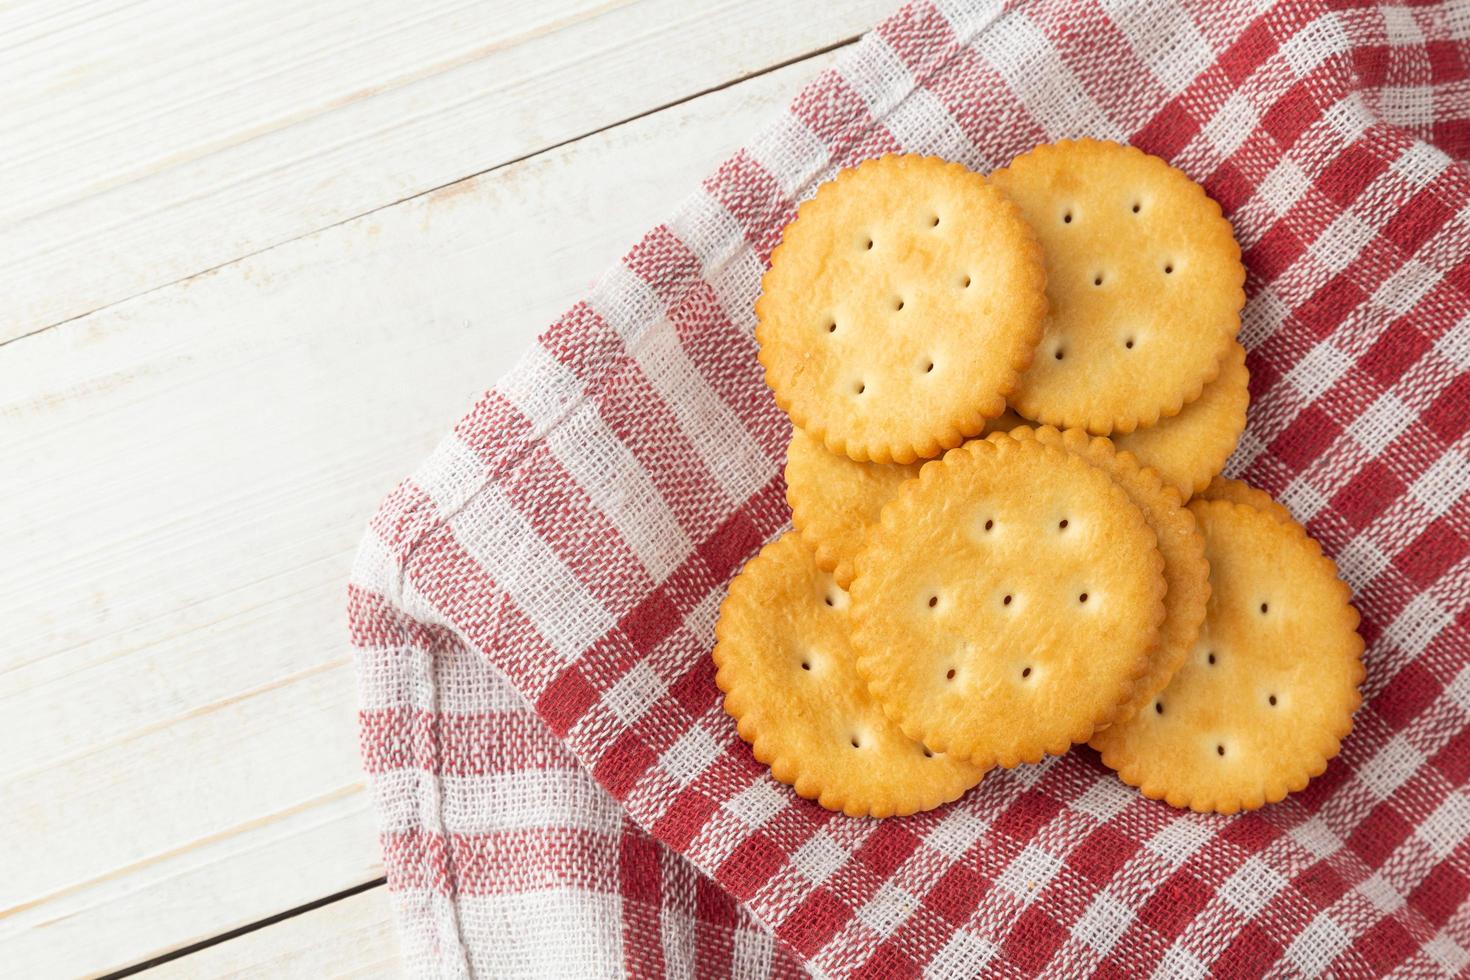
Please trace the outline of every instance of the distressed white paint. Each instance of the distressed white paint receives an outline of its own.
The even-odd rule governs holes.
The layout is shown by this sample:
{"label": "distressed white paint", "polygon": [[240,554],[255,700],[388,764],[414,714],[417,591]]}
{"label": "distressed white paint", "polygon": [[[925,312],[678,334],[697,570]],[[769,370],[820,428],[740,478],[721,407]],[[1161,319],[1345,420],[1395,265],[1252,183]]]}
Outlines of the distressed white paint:
{"label": "distressed white paint", "polygon": [[229,0],[219,3],[32,0],[0,7],[0,286],[0,342],[514,160],[859,34],[886,11],[888,0],[805,4],[798,16],[781,0],[328,0]]}
{"label": "distressed white paint", "polygon": [[[477,26],[442,2],[410,16],[400,4],[339,4],[333,16],[386,17],[406,33],[387,70],[362,35],[327,37],[331,15],[312,29],[283,14],[276,41],[222,6],[210,24],[237,25],[244,54],[223,40],[187,55],[133,35],[174,5],[145,2],[113,16],[37,2],[0,11],[0,37],[87,67],[68,74],[33,57],[27,72],[0,63],[0,143],[33,134],[4,177],[0,212],[22,222],[0,227],[0,338],[40,331],[0,346],[0,554],[6,642],[0,650],[0,808],[8,858],[0,883],[0,962],[23,975],[85,974],[127,966],[353,886],[382,874],[355,747],[353,686],[341,607],[353,548],[372,507],[531,340],[646,228],[673,209],[670,188],[688,189],[833,58],[820,55],[502,167],[511,158],[859,32],[887,3],[774,18],[775,3],[709,3],[712,18],[651,0],[624,4],[554,4],[570,22],[543,29],[546,5],[510,5],[502,46],[457,48]],[[307,915],[177,960],[314,975],[361,923],[345,909],[309,915],[321,928],[321,951],[308,951]],[[113,232],[66,244],[86,213],[117,219]],[[113,69],[120,59],[160,65],[153,85]],[[206,55],[213,67],[192,93],[219,117],[199,109],[183,82]],[[343,58],[340,80],[308,58],[314,29],[324,58]],[[19,249],[24,235],[56,233],[55,249]],[[488,169],[484,175],[395,203],[425,187]],[[545,84],[533,91],[504,81],[530,72]],[[427,130],[398,98],[415,92]],[[74,156],[113,156],[101,171]],[[70,122],[52,124],[41,109],[50,103]],[[341,120],[372,109],[374,124]],[[257,74],[252,98],[233,94]],[[282,78],[263,76],[295,57]]]}
{"label": "distressed white paint", "polygon": [[146,973],[149,980],[210,980],[227,977],[237,980],[272,980],[284,976],[320,978],[398,977],[401,973],[390,903],[385,887],[376,887],[161,965]]}

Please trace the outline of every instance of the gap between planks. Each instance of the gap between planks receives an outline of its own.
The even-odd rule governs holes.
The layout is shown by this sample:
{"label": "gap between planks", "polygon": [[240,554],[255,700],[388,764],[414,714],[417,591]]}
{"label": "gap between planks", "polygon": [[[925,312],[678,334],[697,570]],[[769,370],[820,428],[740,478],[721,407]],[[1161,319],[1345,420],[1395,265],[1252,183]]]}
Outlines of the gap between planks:
{"label": "gap between planks", "polygon": [[245,925],[151,958],[141,962],[101,976],[99,980],[114,980],[144,972],[275,925],[386,885],[386,877],[379,877]]}
{"label": "gap between planks", "polygon": [[[359,217],[426,196],[449,186],[505,168],[586,138],[649,116],[664,109],[680,105],[700,97],[831,52],[852,43],[853,39],[849,38],[834,44],[828,45],[797,58],[793,58],[683,98],[674,100],[656,109],[636,113],[614,123],[599,127],[577,137],[556,142],[533,153],[523,155],[470,175],[378,207],[365,210]],[[354,896],[381,883],[382,879],[370,881],[236,928],[165,953],[114,974],[120,976],[136,972],[147,967],[178,959],[189,954],[222,943],[284,920]],[[220,266],[229,265],[255,254],[279,248],[279,244],[238,257]],[[312,233],[347,223],[351,218],[326,224]],[[177,279],[174,284],[193,278],[203,272]],[[153,287],[136,295],[157,291],[158,287]],[[36,336],[42,330],[26,336]]]}
{"label": "gap between planks", "polygon": [[[0,338],[27,332],[268,246],[392,198],[401,198],[636,111],[865,30],[889,11],[889,0],[817,5],[793,19],[778,0],[632,0],[608,7],[607,0],[507,0],[490,6],[458,0],[427,0],[407,6],[388,0],[322,0],[307,10],[289,0],[262,0],[252,5],[191,5],[179,0],[95,0],[84,14],[74,10],[37,26],[34,15],[0,8],[0,40],[14,49],[0,67],[0,142],[19,149],[0,161],[0,246],[0,290],[10,301],[0,320]],[[512,36],[525,39],[508,47],[490,46]]]}
{"label": "gap between planks", "polygon": [[6,340],[0,340],[0,348],[37,336],[55,328],[117,305],[217,270],[291,242],[442,190],[448,187],[492,173],[597,134],[605,132],[733,86],[835,51],[855,43],[859,39],[857,35],[823,46],[667,102],[551,143],[483,169],[338,219],[302,232],[280,242],[242,253],[228,260],[180,277],[167,281]]}

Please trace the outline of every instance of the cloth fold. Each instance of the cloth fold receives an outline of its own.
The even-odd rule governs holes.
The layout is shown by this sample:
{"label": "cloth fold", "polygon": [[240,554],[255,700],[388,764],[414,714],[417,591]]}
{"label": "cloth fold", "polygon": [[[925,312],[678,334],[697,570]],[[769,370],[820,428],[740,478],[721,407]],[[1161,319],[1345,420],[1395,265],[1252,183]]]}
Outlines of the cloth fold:
{"label": "cloth fold", "polygon": [[[902,7],[798,95],[766,133],[732,156],[549,330],[379,509],[362,544],[348,603],[361,689],[361,744],[380,814],[387,871],[408,959],[422,975],[1123,975],[1437,975],[1470,971],[1470,371],[1470,6],[1300,2],[919,2]],[[1326,773],[1286,802],[1234,818],[1180,813],[1122,786],[1088,750],[990,776],[961,802],[915,818],[850,820],[798,799],[755,762],[721,709],[708,654],[720,597],[743,561],[788,524],[781,473],[789,425],[771,401],[754,354],[752,307],[765,263],[795,205],[838,168],[887,151],[935,153],[987,172],[1041,141],[1084,135],[1127,141],[1167,158],[1204,185],[1234,223],[1249,274],[1243,328],[1253,399],[1247,431],[1227,470],[1277,495],[1337,560],[1362,612],[1368,674],[1356,728]]]}

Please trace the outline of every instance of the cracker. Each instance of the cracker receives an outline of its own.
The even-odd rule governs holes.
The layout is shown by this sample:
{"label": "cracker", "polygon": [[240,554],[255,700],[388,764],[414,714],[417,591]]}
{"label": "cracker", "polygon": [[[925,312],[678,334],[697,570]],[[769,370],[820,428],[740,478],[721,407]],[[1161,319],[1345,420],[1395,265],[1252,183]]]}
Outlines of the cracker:
{"label": "cracker", "polygon": [[1118,449],[1133,453],[1144,465],[1152,467],[1179,490],[1185,500],[1204,489],[1222,469],[1237,444],[1246,424],[1249,373],[1245,365],[1245,349],[1233,342],[1217,378],[1205,386],[1199,398],[1186,405],[1177,415],[1160,419],[1155,425],[1112,437]]}
{"label": "cracker", "polygon": [[813,553],[793,531],[764,547],[733,581],[720,610],[713,656],[717,668],[716,683],[725,694],[724,706],[759,761],[770,765],[774,777],[824,807],[851,815],[882,817],[926,810],[955,799],[980,781],[984,769],[934,752],[903,736],[871,698],[851,663],[849,599],[815,564]]}
{"label": "cracker", "polygon": [[1163,618],[1163,562],[1146,519],[1106,474],[1058,448],[1007,436],[973,441],[925,467],[883,510],[856,559],[852,590],[858,668],[875,696],[905,734],[929,747],[979,764],[1012,766],[1062,752],[1112,720],[1144,671]]}
{"label": "cracker", "polygon": [[868,525],[877,519],[883,505],[895,495],[903,482],[917,476],[922,463],[888,464],[855,461],[827,451],[821,442],[795,427],[787,454],[785,477],[793,525],[813,550],[818,568],[832,573],[837,586],[845,588],[851,583],[851,559],[860,545]]}
{"label": "cracker", "polygon": [[1154,531],[1161,556],[1165,584],[1164,619],[1145,674],[1136,682],[1132,694],[1119,710],[1114,722],[1132,717],[1164,689],[1198,638],[1209,593],[1209,568],[1204,556],[1204,542],[1191,513],[1184,507],[1176,490],[1164,484],[1156,471],[1141,467],[1132,456],[1118,453],[1107,438],[1090,436],[1078,428],[1061,432],[1052,427],[1014,429],[1010,436],[1019,439],[1030,438],[1068,451],[1107,473],[1125,492]]}
{"label": "cracker", "polygon": [[1200,499],[1230,501],[1247,505],[1264,512],[1283,523],[1292,523],[1294,519],[1287,508],[1264,491],[1239,480],[1216,476],[1207,487],[1196,495]]}
{"label": "cracker", "polygon": [[1015,207],[980,176],[959,165],[929,157],[889,155],[841,172],[802,205],[773,254],[756,307],[759,357],[777,401],[797,425],[822,441],[828,450],[861,461],[906,463],[931,457],[981,431],[986,419],[1000,414],[1020,372],[1030,363],[1045,313],[1044,273],[1039,244]]}
{"label": "cracker", "polygon": [[[793,525],[814,550],[819,569],[832,572],[839,587],[848,588],[852,575],[851,558],[859,548],[868,525],[876,521],[883,505],[890,501],[904,481],[917,475],[922,464],[861,463],[827,451],[819,441],[795,427],[788,449],[785,477]],[[981,432],[1004,431],[1026,422],[1009,410],[988,421]]]}
{"label": "cracker", "polygon": [[1112,726],[1095,738],[1104,762],[1147,797],[1203,812],[1232,813],[1280,800],[1322,772],[1350,730],[1364,673],[1358,615],[1334,565],[1298,524],[1282,522],[1245,504],[1198,499],[1190,504],[1205,538],[1212,592],[1201,638],[1172,681],[1152,705],[1127,722]]}
{"label": "cracker", "polygon": [[1019,426],[1030,426],[1030,422],[1019,415],[1012,408],[1008,407],[1002,414],[988,421],[981,435],[986,435],[997,432],[1007,432]]}
{"label": "cracker", "polygon": [[1238,329],[1245,277],[1239,248],[1218,205],[1181,171],[1132,147],[1090,139],[1039,146],[990,176],[993,183],[1017,204],[1040,238],[1046,257],[1050,315],[1035,359],[1010,399],[1022,416],[1060,427],[1083,427],[1098,434],[1130,431],[1176,414],[1215,378]]}

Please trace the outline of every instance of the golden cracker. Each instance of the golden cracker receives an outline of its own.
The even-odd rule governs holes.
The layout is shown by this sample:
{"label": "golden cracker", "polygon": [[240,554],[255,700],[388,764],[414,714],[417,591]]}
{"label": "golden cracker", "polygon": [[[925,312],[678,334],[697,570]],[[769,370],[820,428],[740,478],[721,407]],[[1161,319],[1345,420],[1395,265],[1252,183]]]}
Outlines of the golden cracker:
{"label": "golden cracker", "polygon": [[984,769],[934,753],[902,735],[871,698],[851,663],[849,597],[815,566],[813,553],[793,531],[764,547],[733,580],[720,610],[713,656],[717,668],[716,683],[725,694],[724,705],[760,762],[770,765],[774,777],[824,807],[856,816],[884,817],[927,810],[954,799],[980,781]]}
{"label": "golden cracker", "polygon": [[1165,616],[1145,674],[1136,683],[1130,697],[1119,710],[1114,722],[1126,720],[1148,705],[1168,683],[1198,638],[1209,593],[1209,568],[1204,556],[1204,541],[1190,512],[1184,507],[1175,488],[1165,485],[1156,471],[1141,467],[1133,457],[1118,452],[1107,438],[1090,436],[1078,428],[1061,432],[1050,426],[1037,429],[1019,428],[1011,431],[1012,438],[1030,438],[1068,451],[1108,474],[1125,492],[1153,530],[1163,562]]}
{"label": "golden cracker", "polygon": [[851,559],[859,547],[868,525],[877,519],[883,505],[895,495],[903,482],[917,476],[922,463],[894,464],[860,462],[827,451],[818,440],[795,427],[788,450],[785,477],[793,526],[813,549],[818,568],[832,573],[837,586],[845,588],[851,583]]}
{"label": "golden cracker", "polygon": [[[818,440],[794,427],[784,472],[793,525],[814,550],[819,569],[830,571],[839,587],[848,588],[852,575],[851,559],[860,546],[868,526],[877,520],[883,506],[894,496],[903,482],[918,475],[921,463],[902,464],[860,463],[827,451]],[[1026,422],[1009,410],[988,421],[981,432],[1004,431]]]}
{"label": "golden cracker", "polygon": [[1264,491],[1239,480],[1216,476],[1205,489],[1196,495],[1199,499],[1214,500],[1224,500],[1247,505],[1264,512],[1283,523],[1291,523],[1295,520],[1287,508]]}
{"label": "golden cracker", "polygon": [[1151,707],[1099,734],[1095,741],[1106,764],[1147,797],[1203,812],[1232,813],[1280,800],[1322,772],[1350,730],[1364,673],[1358,615],[1333,563],[1298,524],[1282,522],[1246,504],[1198,499],[1189,505],[1204,534],[1212,588],[1205,624],[1195,649]]}
{"label": "golden cracker", "polygon": [[1238,443],[1246,423],[1246,411],[1249,401],[1249,373],[1245,365],[1245,349],[1233,342],[1217,378],[1205,386],[1199,398],[1187,404],[1177,415],[1161,419],[1152,426],[1112,436],[1118,450],[1132,453],[1145,465],[1153,468],[1178,489],[1185,500],[1204,489],[1221,470]]}
{"label": "golden cracker", "polygon": [[970,442],[925,467],[883,510],[856,559],[852,593],[858,668],[874,695],[906,734],[930,747],[982,765],[1012,766],[1062,752],[1113,719],[1144,671],[1164,615],[1162,562],[1153,533],[1140,511],[1106,474],[1067,452],[1030,440],[994,437]]}
{"label": "golden cracker", "polygon": [[1239,247],[1218,205],[1181,171],[1132,147],[1091,139],[1039,146],[993,174],[990,180],[1018,205],[1040,238],[1046,257],[1050,315],[1034,361],[1011,397],[1011,404],[1025,417],[1060,427],[1082,427],[1101,435],[1131,431],[1177,413],[1215,378],[1238,329],[1244,278]]}
{"label": "golden cracker", "polygon": [[986,419],[1000,414],[1018,377],[1031,360],[1045,312],[1044,273],[1039,245],[1017,210],[980,175],[933,157],[890,155],[841,172],[802,205],[773,254],[756,307],[759,357],[778,403],[796,423],[834,452],[862,461],[907,463],[936,455],[981,431]]}

